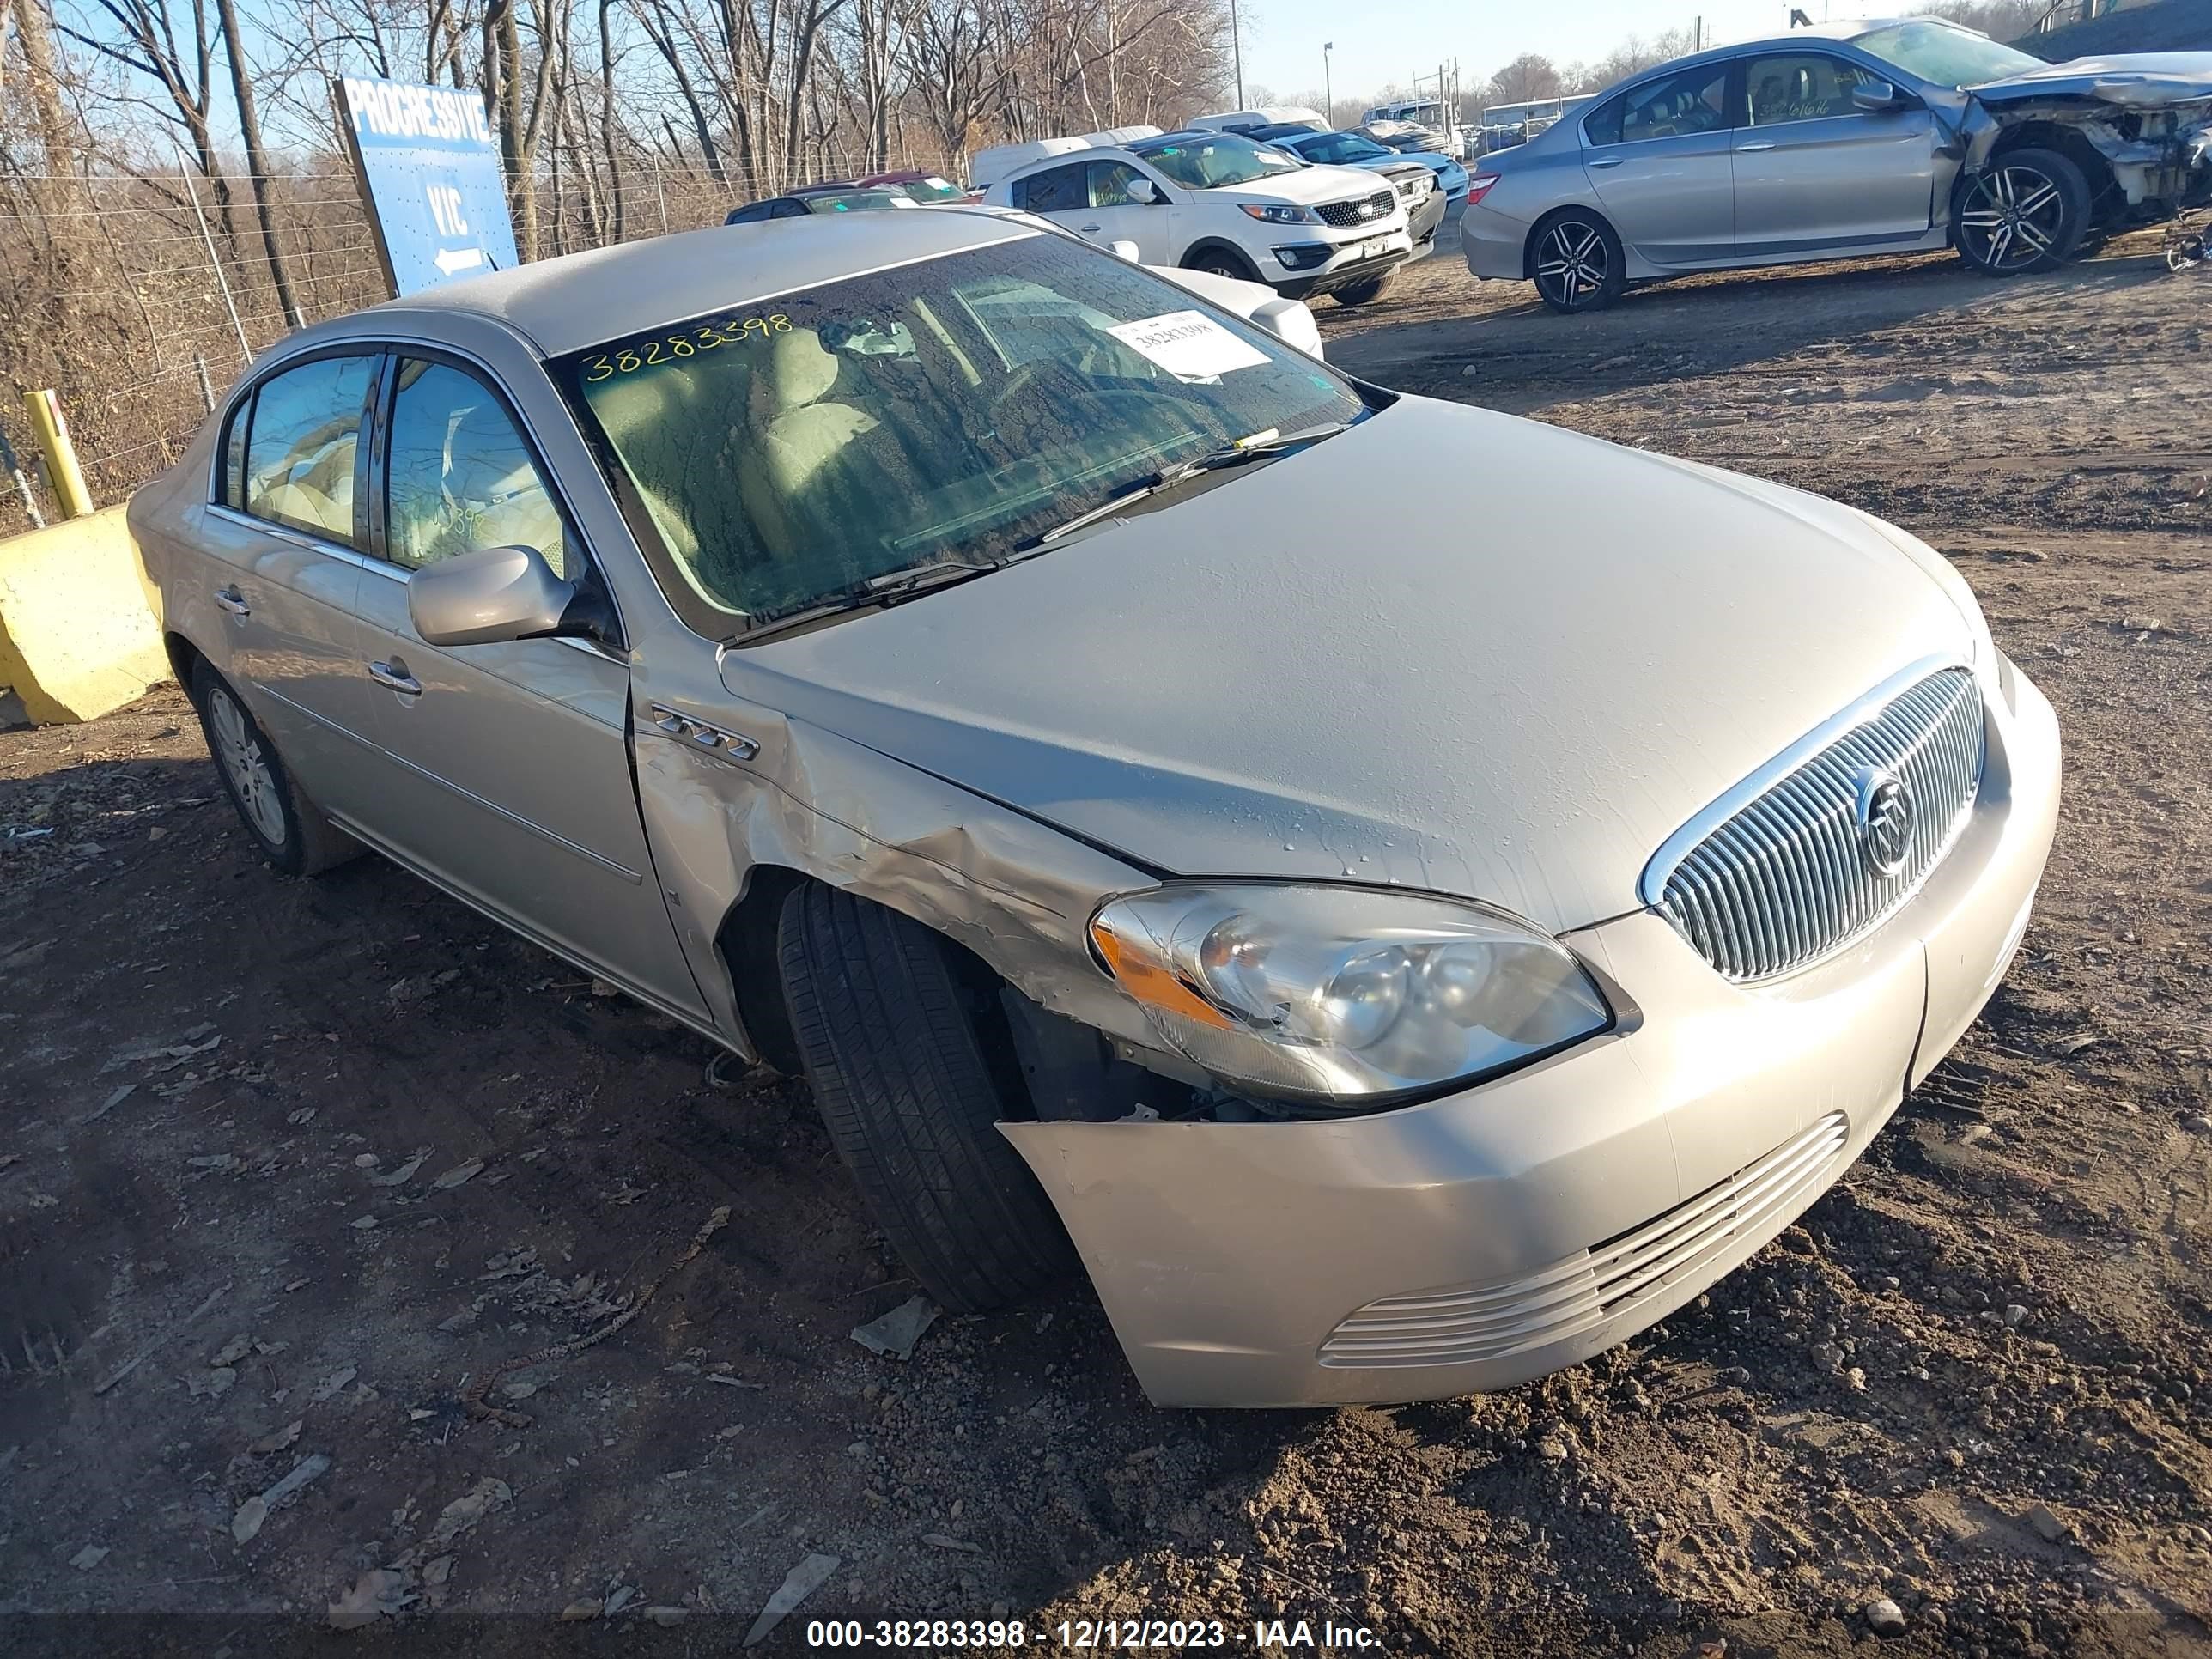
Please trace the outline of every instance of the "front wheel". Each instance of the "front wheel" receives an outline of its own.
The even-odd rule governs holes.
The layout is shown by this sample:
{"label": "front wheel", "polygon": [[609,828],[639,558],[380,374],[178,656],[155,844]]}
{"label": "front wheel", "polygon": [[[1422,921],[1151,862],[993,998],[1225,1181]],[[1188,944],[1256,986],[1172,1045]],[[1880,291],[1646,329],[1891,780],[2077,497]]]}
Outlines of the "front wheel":
{"label": "front wheel", "polygon": [[2087,183],[2080,167],[2068,156],[2052,150],[2024,148],[1997,157],[1984,171],[1960,182],[1954,212],[1954,239],[1963,261],[1990,275],[2008,276],[2056,268],[2074,252],[2085,231],[2090,198]]}
{"label": "front wheel", "polygon": [[1183,268],[1227,279],[1249,282],[1258,281],[1256,273],[1235,256],[1218,249],[1206,249],[1191,256],[1183,262]]}
{"label": "front wheel", "polygon": [[952,1311],[981,1311],[1026,1298],[1069,1272],[1077,1260],[1063,1225],[1033,1173],[995,1127],[1019,1104],[1020,1077],[995,1018],[996,982],[928,928],[896,911],[811,882],[793,890],[781,910],[778,947],[789,1013],[805,1073],[831,1139],[888,1239],[923,1287]]}
{"label": "front wheel", "polygon": [[1331,296],[1339,306],[1355,307],[1373,302],[1386,295],[1395,283],[1397,271],[1394,269],[1369,278],[1346,285],[1333,291]]}
{"label": "front wheel", "polygon": [[1581,210],[1569,210],[1542,223],[1531,239],[1528,270],[1545,304],[1555,312],[1570,315],[1612,304],[1625,287],[1625,259],[1619,237],[1602,218]]}

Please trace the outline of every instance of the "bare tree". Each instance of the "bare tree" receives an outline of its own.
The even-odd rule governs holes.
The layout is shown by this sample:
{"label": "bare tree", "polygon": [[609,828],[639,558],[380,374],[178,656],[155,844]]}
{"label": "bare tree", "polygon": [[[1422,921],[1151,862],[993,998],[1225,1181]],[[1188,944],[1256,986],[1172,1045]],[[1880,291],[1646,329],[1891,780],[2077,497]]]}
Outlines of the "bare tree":
{"label": "bare tree", "polygon": [[294,291],[279,242],[274,215],[270,165],[262,135],[235,0],[216,0],[219,29],[230,70],[232,86],[260,235],[276,299],[289,327],[304,327],[305,318]]}

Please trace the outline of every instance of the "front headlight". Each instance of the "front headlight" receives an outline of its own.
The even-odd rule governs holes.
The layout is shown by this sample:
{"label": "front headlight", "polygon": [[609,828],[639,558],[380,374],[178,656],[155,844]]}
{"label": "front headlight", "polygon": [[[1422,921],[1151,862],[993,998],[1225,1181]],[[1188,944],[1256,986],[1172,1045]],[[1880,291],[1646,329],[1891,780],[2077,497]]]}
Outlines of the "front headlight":
{"label": "front headlight", "polygon": [[1248,216],[1265,222],[1281,224],[1299,224],[1321,222],[1317,215],[1305,208],[1290,205],[1246,204],[1242,206]]}
{"label": "front headlight", "polygon": [[1363,1106],[1454,1081],[1471,1081],[1607,1029],[1613,1013],[1592,978],[1563,945],[1525,925],[1477,906],[1425,896],[1352,888],[1225,883],[1174,884],[1109,901],[1093,918],[1090,933],[1102,963],[1172,1048],[1219,1079],[1270,1096]]}

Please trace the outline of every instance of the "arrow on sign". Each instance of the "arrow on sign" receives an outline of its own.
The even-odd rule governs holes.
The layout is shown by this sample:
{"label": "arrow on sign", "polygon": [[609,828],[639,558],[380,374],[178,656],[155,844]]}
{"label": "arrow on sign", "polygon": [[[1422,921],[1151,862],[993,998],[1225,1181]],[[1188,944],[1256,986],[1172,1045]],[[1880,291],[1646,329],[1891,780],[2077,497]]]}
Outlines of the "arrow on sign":
{"label": "arrow on sign", "polygon": [[434,262],[444,275],[449,276],[459,270],[472,269],[483,264],[485,257],[482,248],[471,247],[459,250],[441,250],[434,257]]}

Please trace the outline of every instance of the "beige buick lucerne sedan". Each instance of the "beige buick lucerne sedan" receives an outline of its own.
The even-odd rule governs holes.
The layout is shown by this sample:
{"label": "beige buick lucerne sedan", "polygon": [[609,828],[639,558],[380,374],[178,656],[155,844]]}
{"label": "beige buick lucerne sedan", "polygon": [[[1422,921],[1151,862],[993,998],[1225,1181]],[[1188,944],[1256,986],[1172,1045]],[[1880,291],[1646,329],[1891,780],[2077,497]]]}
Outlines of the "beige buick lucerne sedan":
{"label": "beige buick lucerne sedan", "polygon": [[[1834,1182],[1978,1014],[2020,941],[2054,828],[2060,761],[2054,716],[1941,556],[1872,517],[1790,489],[1349,380],[1226,307],[1036,222],[960,208],[726,227],[470,279],[301,332],[255,362],[179,464],[131,504],[160,623],[245,824],[277,872],[304,876],[369,847],[732,1050],[806,1075],[854,1180],[913,1273],[950,1308],[981,1310],[1034,1294],[1081,1261],[1151,1396],[1178,1406],[1401,1401],[1510,1386],[1618,1343],[1742,1262]],[[1479,515],[1400,512],[1405,477],[1482,479]]]}

